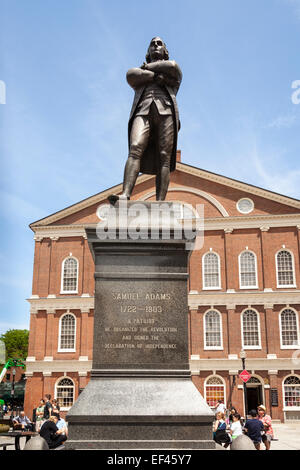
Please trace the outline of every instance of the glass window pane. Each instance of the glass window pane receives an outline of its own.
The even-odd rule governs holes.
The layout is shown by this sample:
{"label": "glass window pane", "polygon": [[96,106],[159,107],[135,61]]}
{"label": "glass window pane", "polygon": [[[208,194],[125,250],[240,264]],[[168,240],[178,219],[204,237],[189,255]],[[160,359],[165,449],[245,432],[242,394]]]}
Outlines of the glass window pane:
{"label": "glass window pane", "polygon": [[292,256],[290,252],[283,250],[277,254],[277,267],[278,285],[283,286],[289,285],[293,285],[294,284],[294,280],[293,265]]}
{"label": "glass window pane", "polygon": [[66,291],[76,291],[77,289],[77,262],[74,258],[70,258],[64,261],[63,276],[63,290]]}
{"label": "glass window pane", "polygon": [[214,311],[210,311],[205,314],[205,346],[208,347],[220,347],[221,345],[221,322],[220,315],[218,312]]}
{"label": "glass window pane", "polygon": [[70,407],[73,405],[74,401],[74,383],[69,379],[66,378],[61,380],[60,381],[57,386],[56,391],[56,398],[60,407]]}
{"label": "glass window pane", "polygon": [[67,314],[62,317],[61,322],[60,348],[63,349],[75,349],[75,319],[73,315]]}
{"label": "glass window pane", "polygon": [[298,333],[296,313],[293,310],[287,309],[281,313],[281,327],[282,341],[282,345],[285,346],[298,345]]}
{"label": "glass window pane", "polygon": [[256,263],[254,254],[250,252],[245,252],[240,255],[240,271],[241,287],[255,287],[257,284]]}
{"label": "glass window pane", "polygon": [[299,378],[294,376],[290,376],[285,380],[284,385],[284,405],[287,406],[300,407],[300,380]]}
{"label": "glass window pane", "polygon": [[219,257],[214,253],[207,253],[204,258],[203,263],[204,261],[204,287],[207,288],[211,287],[210,288],[214,287],[218,288],[220,286],[219,271]]}
{"label": "glass window pane", "polygon": [[258,317],[256,312],[252,310],[248,310],[243,313],[242,321],[243,331],[243,340],[244,346],[259,346],[259,330]]}
{"label": "glass window pane", "polygon": [[225,389],[224,385],[222,381],[219,377],[214,376],[209,378],[206,383],[205,388],[206,400],[209,406],[214,407],[217,405],[218,400],[223,400],[221,401],[225,402]]}

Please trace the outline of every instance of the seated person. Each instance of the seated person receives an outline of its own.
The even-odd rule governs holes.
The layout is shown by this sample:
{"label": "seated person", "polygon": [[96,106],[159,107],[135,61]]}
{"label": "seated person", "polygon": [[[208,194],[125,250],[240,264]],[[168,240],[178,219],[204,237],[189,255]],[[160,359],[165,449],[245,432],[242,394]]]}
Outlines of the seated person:
{"label": "seated person", "polygon": [[21,411],[19,415],[19,416],[13,418],[13,428],[17,430],[28,431],[33,431],[33,424],[27,416],[26,416],[24,411]]}
{"label": "seated person", "polygon": [[46,441],[49,447],[49,449],[53,449],[58,447],[64,443],[67,439],[67,435],[64,435],[64,431],[63,429],[59,430],[57,426],[58,418],[57,416],[50,416],[50,417],[42,426],[40,432],[40,436],[44,438]]}
{"label": "seated person", "polygon": [[215,422],[213,428],[213,438],[216,443],[220,445],[224,444],[228,446],[231,442],[231,441],[230,437],[226,431],[226,425],[224,413],[220,412],[217,412]]}
{"label": "seated person", "polygon": [[245,432],[248,436],[253,442],[256,449],[260,451],[260,446],[262,439],[262,435],[264,432],[264,426],[262,422],[263,421],[258,420],[257,415],[257,411],[253,409],[249,413],[250,417],[251,418],[246,421],[244,429]]}
{"label": "seated person", "polygon": [[56,425],[58,429],[58,430],[62,431],[62,435],[68,436],[68,429],[66,421],[58,414],[60,413],[53,413],[53,416],[57,416],[58,420],[58,423],[57,421]]}

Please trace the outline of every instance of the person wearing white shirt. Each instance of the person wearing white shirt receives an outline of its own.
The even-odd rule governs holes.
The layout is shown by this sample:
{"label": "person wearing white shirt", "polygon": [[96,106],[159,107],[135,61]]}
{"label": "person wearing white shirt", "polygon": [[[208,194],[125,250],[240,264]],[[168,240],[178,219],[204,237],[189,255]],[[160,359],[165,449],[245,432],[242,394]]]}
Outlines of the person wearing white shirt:
{"label": "person wearing white shirt", "polygon": [[233,440],[237,438],[238,436],[243,434],[243,430],[242,426],[241,421],[240,422],[241,416],[237,413],[236,413],[232,415],[232,423],[230,424],[230,428],[229,432],[230,436],[230,443],[226,443],[224,447],[227,448],[233,441]]}
{"label": "person wearing white shirt", "polygon": [[218,400],[216,408],[216,413],[220,412],[221,413],[225,414],[226,410],[226,407],[224,403],[220,400]]}
{"label": "person wearing white shirt", "polygon": [[240,420],[241,416],[237,413],[233,415],[232,419],[232,423],[230,427],[230,433],[232,437],[232,439],[234,439],[240,435],[244,434],[243,433],[242,426]]}

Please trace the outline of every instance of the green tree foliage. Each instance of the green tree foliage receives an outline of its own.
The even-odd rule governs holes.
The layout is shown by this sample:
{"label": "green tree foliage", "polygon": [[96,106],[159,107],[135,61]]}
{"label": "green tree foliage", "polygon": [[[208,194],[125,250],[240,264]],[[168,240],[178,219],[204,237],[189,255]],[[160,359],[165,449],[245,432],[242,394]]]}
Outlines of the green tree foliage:
{"label": "green tree foliage", "polygon": [[27,358],[28,348],[28,344],[29,332],[28,330],[10,329],[5,333],[0,336],[0,339],[5,343],[6,351],[6,360],[9,358],[19,358],[24,360]]}

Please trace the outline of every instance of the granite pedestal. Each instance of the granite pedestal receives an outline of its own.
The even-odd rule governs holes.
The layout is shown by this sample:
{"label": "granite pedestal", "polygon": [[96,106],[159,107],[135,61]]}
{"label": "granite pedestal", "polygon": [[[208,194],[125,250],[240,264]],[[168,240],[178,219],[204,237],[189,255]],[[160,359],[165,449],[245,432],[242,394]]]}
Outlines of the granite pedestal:
{"label": "granite pedestal", "polygon": [[[212,426],[213,414],[192,382],[188,358],[188,263],[191,247],[184,234],[178,234],[178,204],[141,203],[145,209],[158,208],[158,218],[140,222],[138,232],[141,238],[127,231],[134,226],[134,217],[122,218],[135,204],[130,202],[125,209],[120,207],[115,208],[118,215],[122,212],[122,216],[115,221],[116,237],[100,240],[96,228],[86,229],[88,240],[95,262],[95,300],[93,362],[91,379],[67,415],[69,426],[69,437],[65,447],[69,449],[215,449],[215,444],[212,440]],[[170,237],[165,235],[170,228]]]}

